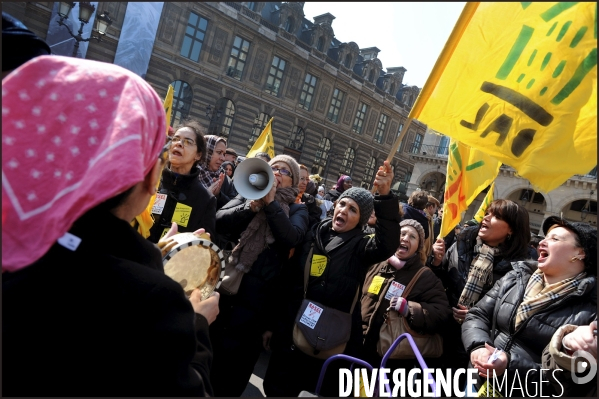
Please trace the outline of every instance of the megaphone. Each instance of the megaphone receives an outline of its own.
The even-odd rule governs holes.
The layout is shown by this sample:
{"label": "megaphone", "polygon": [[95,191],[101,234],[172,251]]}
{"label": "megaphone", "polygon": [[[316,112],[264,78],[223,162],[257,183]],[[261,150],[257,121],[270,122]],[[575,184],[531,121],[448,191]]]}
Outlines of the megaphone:
{"label": "megaphone", "polygon": [[271,166],[263,160],[258,158],[247,158],[236,167],[233,179],[234,187],[241,196],[247,199],[254,200],[263,198],[271,189],[275,179]]}

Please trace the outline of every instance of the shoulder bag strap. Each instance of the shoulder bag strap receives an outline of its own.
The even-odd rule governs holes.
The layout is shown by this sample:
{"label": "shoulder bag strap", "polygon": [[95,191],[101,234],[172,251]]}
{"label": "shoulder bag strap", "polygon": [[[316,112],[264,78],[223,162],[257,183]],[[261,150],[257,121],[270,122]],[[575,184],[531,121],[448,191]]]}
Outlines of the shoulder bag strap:
{"label": "shoulder bag strap", "polygon": [[422,267],[414,276],[409,283],[407,287],[402,294],[401,297],[406,298],[409,294],[418,279],[425,271],[429,267]]}
{"label": "shoulder bag strap", "polygon": [[304,269],[304,300],[306,297],[307,289],[309,277],[310,273],[311,263],[314,247],[314,243],[313,243],[310,248],[310,249],[306,262]]}

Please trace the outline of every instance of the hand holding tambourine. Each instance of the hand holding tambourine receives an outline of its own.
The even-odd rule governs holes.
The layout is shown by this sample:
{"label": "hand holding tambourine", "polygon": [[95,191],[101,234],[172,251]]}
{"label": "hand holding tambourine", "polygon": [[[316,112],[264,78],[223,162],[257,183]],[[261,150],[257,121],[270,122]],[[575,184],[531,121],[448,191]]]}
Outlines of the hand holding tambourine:
{"label": "hand holding tambourine", "polygon": [[165,274],[181,285],[187,297],[190,297],[194,290],[199,289],[203,300],[209,298],[215,289],[219,287],[224,275],[224,256],[222,250],[210,241],[210,236],[203,228],[191,233],[177,233],[178,229],[176,223],[172,223],[171,228],[157,244],[162,253],[164,270]]}

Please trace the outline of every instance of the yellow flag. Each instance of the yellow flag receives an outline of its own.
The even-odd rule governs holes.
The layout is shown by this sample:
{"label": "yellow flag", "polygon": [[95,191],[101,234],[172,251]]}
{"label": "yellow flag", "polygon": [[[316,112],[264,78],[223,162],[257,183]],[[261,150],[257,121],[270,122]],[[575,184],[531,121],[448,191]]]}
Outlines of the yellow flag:
{"label": "yellow flag", "polygon": [[[137,230],[144,238],[148,238],[150,234],[150,230],[153,225],[154,221],[151,211],[156,198],[156,193],[151,198],[146,209],[131,222],[131,224],[134,228],[137,224]],[[166,133],[168,136],[168,129],[170,125],[174,92],[174,87],[170,84],[163,104],[166,115]],[[161,180],[158,180],[156,189],[159,185]]]}
{"label": "yellow flag", "polygon": [[273,116],[269,121],[256,141],[245,157],[249,158],[253,157],[256,153],[261,152],[267,152],[272,159],[275,156],[274,147],[274,141],[272,133],[272,129],[271,125],[274,118]]}
{"label": "yellow flag", "polygon": [[498,174],[501,163],[487,154],[469,147],[451,138],[450,142],[444,198],[443,213],[440,236],[444,237],[459,223],[462,211],[465,211],[479,193],[493,181]]}
{"label": "yellow flag", "polygon": [[597,164],[597,4],[593,2],[507,2],[467,3],[409,116],[471,147],[478,149],[515,168],[519,175],[529,180],[536,191],[547,192],[557,187],[574,174],[585,174]]}
{"label": "yellow flag", "polygon": [[494,198],[494,182],[493,182],[488,191],[476,214],[475,213],[474,219],[479,223],[482,221],[485,215],[487,209],[490,203],[493,202]]}
{"label": "yellow flag", "polygon": [[165,110],[166,116],[166,134],[168,134],[168,130],[171,122],[172,109],[174,93],[174,89],[172,85],[169,85],[165,99],[163,105]]}

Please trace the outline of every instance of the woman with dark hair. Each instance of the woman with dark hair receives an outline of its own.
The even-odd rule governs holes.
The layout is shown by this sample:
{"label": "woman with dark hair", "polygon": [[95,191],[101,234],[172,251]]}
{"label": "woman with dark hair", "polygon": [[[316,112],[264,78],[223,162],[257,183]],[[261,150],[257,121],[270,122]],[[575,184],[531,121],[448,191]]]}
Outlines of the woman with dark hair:
{"label": "woman with dark hair", "polygon": [[235,167],[236,166],[232,163],[234,162],[226,161],[221,165],[225,172],[227,176],[228,177],[232,179],[234,175]]}
{"label": "woman with dark hair", "polygon": [[[33,397],[139,396],[212,396],[209,378],[212,356],[207,328],[218,312],[218,295],[201,301],[201,290],[194,290],[188,300],[180,285],[164,274],[160,250],[136,231],[129,223],[148,206],[168,157],[165,115],[161,99],[148,83],[135,74],[116,65],[71,57],[40,56],[22,66],[2,81],[3,104],[2,123],[6,127],[19,123],[25,132],[39,132],[35,136],[11,135],[10,151],[2,158],[2,281],[3,395]],[[69,93],[80,93],[87,101],[81,102]],[[39,154],[28,158],[20,154]]]}
{"label": "woman with dark hair", "polygon": [[346,175],[342,175],[338,180],[336,185],[324,196],[324,199],[333,202],[335,202],[344,191],[352,187],[352,178]]}
{"label": "woman with dark hair", "polygon": [[178,232],[192,232],[203,227],[212,237],[215,237],[216,209],[216,198],[199,182],[198,178],[200,171],[197,166],[204,157],[206,150],[203,133],[204,129],[199,123],[191,121],[178,126],[172,138],[168,158],[168,163],[162,173],[160,184],[153,209],[154,224],[150,230],[149,240],[155,243],[170,229],[173,222],[177,224]]}
{"label": "woman with dark hair", "polygon": [[466,367],[467,357],[461,342],[461,325],[469,309],[473,306],[492,288],[496,281],[512,270],[512,262],[529,259],[528,244],[530,237],[529,217],[527,210],[510,200],[498,199],[490,204],[480,225],[464,227],[456,240],[446,253],[443,239],[437,239],[433,246],[433,254],[427,261],[427,265],[440,277],[444,284],[449,303],[453,310],[453,317],[446,326],[444,338],[444,357],[447,362],[446,366],[454,369]]}
{"label": "woman with dark hair", "polygon": [[[493,287],[468,313],[462,327],[462,341],[468,353],[472,366],[478,369],[481,385],[486,377],[491,379],[494,374],[504,381],[502,395],[511,396],[512,387],[517,383],[519,392],[527,392],[527,396],[536,396],[539,389],[543,389],[547,395],[560,396],[596,388],[596,379],[587,384],[585,388],[564,393],[564,387],[571,387],[574,373],[549,374],[544,381],[540,374],[543,370],[542,353],[558,329],[563,325],[588,326],[597,318],[597,286],[596,282],[597,266],[597,229],[588,224],[579,222],[571,223],[553,215],[544,221],[543,230],[545,237],[538,245],[538,261],[520,261],[512,263],[512,270],[496,283]],[[546,383],[551,384],[555,378],[563,379],[556,393],[551,391]],[[495,349],[502,349],[495,361],[488,360]],[[572,341],[562,339],[562,345],[571,345],[566,348],[574,349]],[[592,341],[592,333],[587,326],[588,337]],[[529,375],[531,370],[536,372]]]}
{"label": "woman with dark hair", "polygon": [[217,199],[217,210],[226,204],[237,195],[231,180],[226,174],[222,166],[225,161],[225,155],[227,143],[225,138],[213,135],[205,135],[206,151],[206,157],[198,166],[200,170],[199,179],[202,185],[212,193]]}

